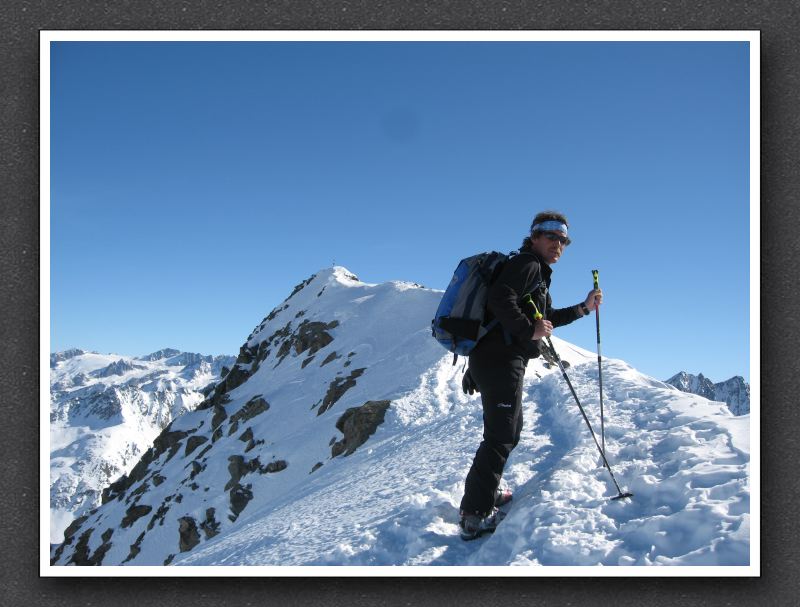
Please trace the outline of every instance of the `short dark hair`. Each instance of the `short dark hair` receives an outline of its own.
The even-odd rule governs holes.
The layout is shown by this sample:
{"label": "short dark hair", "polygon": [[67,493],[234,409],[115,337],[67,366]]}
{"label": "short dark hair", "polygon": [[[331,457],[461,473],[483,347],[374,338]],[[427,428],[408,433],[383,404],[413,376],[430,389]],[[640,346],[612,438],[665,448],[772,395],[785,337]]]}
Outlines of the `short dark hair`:
{"label": "short dark hair", "polygon": [[556,211],[551,210],[547,210],[537,214],[531,224],[531,232],[524,238],[521,246],[521,250],[530,250],[532,247],[532,229],[534,225],[547,221],[557,221],[563,223],[568,227],[570,226],[565,215]]}

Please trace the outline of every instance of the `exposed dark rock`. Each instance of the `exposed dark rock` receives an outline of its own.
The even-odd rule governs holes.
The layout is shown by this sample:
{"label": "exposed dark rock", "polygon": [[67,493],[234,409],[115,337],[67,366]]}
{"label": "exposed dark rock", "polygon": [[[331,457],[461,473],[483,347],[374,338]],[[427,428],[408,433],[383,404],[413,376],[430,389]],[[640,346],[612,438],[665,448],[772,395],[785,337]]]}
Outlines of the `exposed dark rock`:
{"label": "exposed dark rock", "polygon": [[327,331],[335,328],[339,326],[339,322],[336,320],[327,323],[305,320],[298,328],[295,336],[294,345],[295,350],[298,355],[306,351],[311,355],[315,354],[318,350],[326,346],[332,342],[333,338]]}
{"label": "exposed dark rock", "polygon": [[295,316],[295,318],[299,318],[305,315],[306,313],[306,311],[304,310],[300,310]]}
{"label": "exposed dark rock", "polygon": [[228,393],[243,384],[252,375],[253,370],[249,368],[255,359],[258,352],[257,348],[248,348],[246,343],[240,348],[240,352],[235,364],[219,383],[215,386],[214,391],[211,397],[200,404],[196,409],[204,409],[224,404],[229,400]]}
{"label": "exposed dark rock", "polygon": [[253,438],[253,432],[251,427],[248,427],[248,429],[238,437],[238,440],[245,442],[251,441]]}
{"label": "exposed dark rock", "polygon": [[295,332],[290,338],[283,341],[277,355],[279,359],[275,366],[278,366],[293,349],[297,356],[307,351],[309,357],[332,342],[333,338],[327,331],[338,326],[339,322],[335,320],[327,324],[323,322],[305,320],[300,325]]}
{"label": "exposed dark rock", "polygon": [[179,519],[179,546],[180,552],[187,552],[194,548],[200,541],[200,537],[195,520],[191,517],[186,516]]}
{"label": "exposed dark rock", "polygon": [[269,344],[278,343],[276,342],[284,340],[291,335],[291,322],[289,322],[281,328],[277,330],[269,337],[267,339],[265,343]]}
{"label": "exposed dark rock", "polygon": [[312,355],[307,358],[301,363],[301,369],[303,369],[314,360],[314,355]]}
{"label": "exposed dark rock", "polygon": [[272,321],[279,313],[288,308],[288,304],[281,307],[273,309],[270,313],[265,319],[262,323],[262,328],[268,322]]}
{"label": "exposed dark rock", "polygon": [[73,537],[75,533],[86,520],[88,520],[88,516],[84,515],[75,519],[66,529],[64,533],[65,540]]}
{"label": "exposed dark rock", "polygon": [[217,405],[214,408],[214,413],[212,418],[211,427],[212,429],[216,429],[227,417],[227,414],[223,406]]}
{"label": "exposed dark rock", "polygon": [[163,563],[164,566],[170,565],[173,560],[175,556],[175,554],[170,554],[165,560]]}
{"label": "exposed dark rock", "polygon": [[268,410],[270,407],[269,403],[259,395],[257,395],[252,398],[238,411],[231,416],[230,421],[231,424],[236,424],[241,421],[242,422],[247,421],[260,414]]}
{"label": "exposed dark rock", "polygon": [[147,529],[149,532],[155,525],[157,521],[163,527],[163,521],[165,516],[169,509],[168,501],[166,499],[159,508],[156,513],[151,519],[148,524]]}
{"label": "exposed dark rock", "polygon": [[319,468],[323,466],[323,463],[321,462],[317,462],[312,468],[310,473],[312,473],[319,469]]}
{"label": "exposed dark rock", "polygon": [[166,461],[170,460],[180,448],[180,442],[189,435],[189,432],[183,431],[169,431],[171,424],[154,440],[153,447],[155,450],[154,459],[160,457],[164,452],[169,451]]}
{"label": "exposed dark rock", "polygon": [[192,436],[187,440],[185,452],[184,457],[188,456],[191,453],[199,446],[209,440],[206,436]]}
{"label": "exposed dark rock", "polygon": [[85,566],[94,564],[90,561],[88,541],[95,528],[89,528],[79,538],[74,551],[69,562],[79,566]]}
{"label": "exposed dark rock", "polygon": [[222,438],[222,434],[223,434],[221,425],[214,430],[212,437],[212,443],[217,443],[215,442],[221,438]]}
{"label": "exposed dark rock", "polygon": [[276,460],[259,469],[263,472],[272,473],[279,472],[287,468],[289,466],[285,460]]}
{"label": "exposed dark rock", "polygon": [[210,539],[219,533],[220,523],[215,518],[215,508],[208,508],[206,511],[206,519],[201,523],[200,528],[204,531],[206,539]]}
{"label": "exposed dark rock", "polygon": [[146,505],[134,505],[127,509],[125,517],[121,520],[121,527],[124,528],[130,527],[135,521],[152,511],[152,506]]}
{"label": "exposed dark rock", "polygon": [[390,405],[390,400],[368,401],[364,405],[347,409],[337,421],[336,426],[344,435],[343,439],[335,443],[332,448],[332,458],[344,453],[346,457],[353,453],[359,446],[363,445],[385,419],[385,414]]}
{"label": "exposed dark rock", "polygon": [[196,457],[198,458],[196,459],[200,459],[211,449],[212,449],[213,444],[209,444],[204,448],[201,451]]}
{"label": "exposed dark rock", "polygon": [[317,414],[320,415],[332,407],[348,390],[356,385],[356,378],[360,377],[366,369],[363,368],[353,370],[349,376],[345,378],[336,378],[329,386],[327,393],[323,399],[322,404]]}
{"label": "exposed dark rock", "polygon": [[299,292],[313,280],[317,276],[314,274],[307,279],[299,284],[295,286],[292,292],[286,300],[283,300],[286,302]]}
{"label": "exposed dark rock", "polygon": [[278,360],[274,367],[276,367],[281,364],[281,363],[289,354],[291,350],[292,342],[291,340],[285,340],[281,345],[278,351],[277,356]]}
{"label": "exposed dark rock", "polygon": [[108,532],[113,530],[109,529],[102,535],[103,543],[95,550],[90,559],[90,564],[97,566],[102,565],[103,560],[108,550],[112,547],[112,543],[108,541],[112,535]]}
{"label": "exposed dark rock", "polygon": [[244,475],[258,468],[258,463],[253,469],[252,463],[257,461],[257,459],[246,463],[243,456],[236,455],[228,457],[229,464],[228,469],[230,477],[224,488],[226,491],[230,490],[236,486]]}
{"label": "exposed dark rock", "polygon": [[337,443],[337,438],[335,435],[334,438],[333,436],[329,442],[329,446],[332,446],[336,441]]}
{"label": "exposed dark rock", "polygon": [[251,440],[248,442],[244,450],[245,454],[251,450],[257,446],[265,443],[266,442],[262,439],[256,440],[258,441]]}
{"label": "exposed dark rock", "polygon": [[168,426],[156,440],[153,447],[147,450],[128,475],[123,475],[116,481],[103,489],[101,496],[101,504],[104,504],[114,499],[121,498],[130,487],[137,482],[145,478],[149,470],[149,465],[164,452],[158,449],[164,446],[164,440],[158,442],[163,436],[171,434],[169,431],[170,426]]}
{"label": "exposed dark rock", "polygon": [[132,560],[140,553],[141,549],[141,544],[145,536],[146,532],[142,532],[138,537],[134,544],[131,544],[129,548],[129,553],[125,560],[122,561],[122,565],[123,564]]}
{"label": "exposed dark rock", "polygon": [[243,486],[237,485],[231,489],[229,493],[232,514],[228,517],[230,521],[235,521],[241,512],[253,497],[253,494],[251,490],[251,485]]}
{"label": "exposed dark rock", "polygon": [[[260,364],[264,360],[269,356],[270,352],[269,345],[270,347],[270,342],[265,340],[260,343],[256,355],[256,365]],[[255,367],[253,371],[254,372],[257,367]]]}
{"label": "exposed dark rock", "polygon": [[320,365],[320,367],[322,367],[331,362],[341,357],[337,355],[336,351],[332,351],[323,361]]}
{"label": "exposed dark rock", "polygon": [[166,479],[162,475],[158,474],[154,474],[152,478],[152,483],[153,481],[154,486],[158,486],[162,484]]}
{"label": "exposed dark rock", "polygon": [[149,483],[143,481],[136,489],[129,494],[125,500],[126,503],[129,503],[137,497],[142,495],[149,490]]}
{"label": "exposed dark rock", "polygon": [[190,474],[189,480],[193,480],[205,467],[197,459],[191,462],[192,471]]}

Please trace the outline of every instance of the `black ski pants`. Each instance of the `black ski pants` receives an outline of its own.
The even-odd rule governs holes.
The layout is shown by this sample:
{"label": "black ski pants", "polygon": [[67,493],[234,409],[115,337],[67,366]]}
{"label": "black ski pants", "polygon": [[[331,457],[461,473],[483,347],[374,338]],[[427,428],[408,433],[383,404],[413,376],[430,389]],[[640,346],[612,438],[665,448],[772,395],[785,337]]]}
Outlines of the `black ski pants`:
{"label": "black ski pants", "polygon": [[514,352],[509,348],[482,348],[480,343],[470,355],[469,370],[481,394],[484,428],[483,437],[466,479],[465,493],[461,502],[461,511],[487,516],[491,511],[506,461],[519,441],[523,423],[522,408],[521,404],[524,374],[528,359]]}

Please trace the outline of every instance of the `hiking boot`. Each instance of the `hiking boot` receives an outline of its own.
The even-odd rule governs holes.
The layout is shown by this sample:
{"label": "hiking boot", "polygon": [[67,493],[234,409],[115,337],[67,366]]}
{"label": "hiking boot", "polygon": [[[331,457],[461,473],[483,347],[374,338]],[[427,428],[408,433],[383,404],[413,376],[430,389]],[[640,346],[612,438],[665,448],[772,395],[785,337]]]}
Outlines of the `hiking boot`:
{"label": "hiking boot", "polygon": [[501,490],[499,487],[495,493],[494,507],[500,507],[510,502],[513,498],[513,494],[511,490],[506,488]]}
{"label": "hiking boot", "polygon": [[489,515],[482,517],[477,514],[465,513],[464,511],[460,511],[461,519],[459,524],[461,540],[468,541],[476,539],[482,535],[488,533],[493,533],[501,520],[497,508],[493,508]]}

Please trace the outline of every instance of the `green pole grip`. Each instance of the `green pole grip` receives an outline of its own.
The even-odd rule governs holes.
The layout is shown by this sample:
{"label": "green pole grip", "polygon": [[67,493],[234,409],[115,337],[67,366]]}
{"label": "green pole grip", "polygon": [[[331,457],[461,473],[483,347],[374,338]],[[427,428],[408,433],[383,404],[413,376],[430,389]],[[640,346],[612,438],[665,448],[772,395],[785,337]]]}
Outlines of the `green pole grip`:
{"label": "green pole grip", "polygon": [[538,308],[532,298],[530,294],[527,294],[523,300],[523,303],[530,303],[533,307],[535,311],[534,320],[539,320],[543,318],[543,316],[540,312]]}

